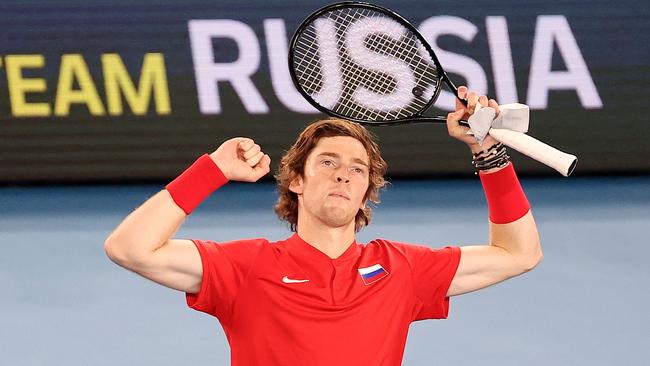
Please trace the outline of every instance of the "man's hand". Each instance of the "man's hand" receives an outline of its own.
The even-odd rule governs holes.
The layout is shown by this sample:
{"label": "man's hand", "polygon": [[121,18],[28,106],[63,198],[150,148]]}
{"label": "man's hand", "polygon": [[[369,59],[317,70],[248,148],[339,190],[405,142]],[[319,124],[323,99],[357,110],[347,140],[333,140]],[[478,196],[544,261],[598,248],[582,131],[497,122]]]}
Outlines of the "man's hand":
{"label": "man's hand", "polygon": [[457,139],[466,143],[474,154],[480,151],[485,150],[498,142],[489,135],[484,139],[482,147],[476,140],[472,135],[468,135],[469,127],[458,124],[460,120],[467,120],[474,112],[478,102],[484,107],[490,107],[495,109],[497,116],[499,113],[499,104],[493,99],[489,99],[484,95],[478,96],[477,92],[470,92],[468,96],[468,88],[462,85],[458,89],[458,94],[459,98],[463,99],[467,98],[468,103],[467,108],[456,98],[456,110],[448,114],[447,119],[447,124],[449,135]]}
{"label": "man's hand", "polygon": [[225,141],[217,150],[209,155],[228,179],[234,181],[255,182],[270,171],[270,164],[271,160],[269,156],[262,152],[261,147],[257,144],[252,139],[243,137],[238,137]]}

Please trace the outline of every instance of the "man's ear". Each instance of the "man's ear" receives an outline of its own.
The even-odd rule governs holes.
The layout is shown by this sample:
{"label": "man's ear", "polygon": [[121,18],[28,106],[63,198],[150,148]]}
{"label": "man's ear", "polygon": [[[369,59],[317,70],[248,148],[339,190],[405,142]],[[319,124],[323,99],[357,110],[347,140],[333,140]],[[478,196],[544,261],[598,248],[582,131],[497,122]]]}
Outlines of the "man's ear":
{"label": "man's ear", "polygon": [[303,193],[303,180],[302,176],[299,175],[291,181],[289,185],[289,190],[299,195]]}

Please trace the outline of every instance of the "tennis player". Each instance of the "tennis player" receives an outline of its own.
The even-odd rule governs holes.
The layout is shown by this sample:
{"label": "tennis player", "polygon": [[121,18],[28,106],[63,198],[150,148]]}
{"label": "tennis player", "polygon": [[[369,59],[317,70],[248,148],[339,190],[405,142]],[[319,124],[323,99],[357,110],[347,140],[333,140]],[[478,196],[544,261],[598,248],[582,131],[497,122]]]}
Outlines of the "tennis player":
{"label": "tennis player", "polygon": [[188,306],[218,318],[230,343],[232,365],[400,365],[410,323],[417,320],[447,318],[450,297],[481,289],[525,272],[535,267],[542,258],[539,237],[529,205],[504,148],[489,137],[479,146],[458,121],[472,114],[477,103],[497,109],[497,103],[460,87],[460,98],[468,97],[468,107],[457,102],[457,110],[448,115],[448,134],[469,144],[488,202],[490,226],[488,244],[437,249],[381,239],[364,244],[356,242],[354,234],[370,223],[371,213],[370,202],[377,201],[386,168],[377,144],[363,126],[339,119],[326,119],[308,126],[282,159],[277,174],[279,197],[275,209],[279,217],[287,221],[295,235],[275,243],[262,238],[217,243],[212,241],[172,239],[187,216],[210,194],[229,181],[255,182],[269,172],[270,159],[254,141],[248,138],[236,138],[226,141],[212,154],[201,157],[181,175],[129,215],[106,240],[105,249],[110,259],[121,266],[162,285],[185,292]]}

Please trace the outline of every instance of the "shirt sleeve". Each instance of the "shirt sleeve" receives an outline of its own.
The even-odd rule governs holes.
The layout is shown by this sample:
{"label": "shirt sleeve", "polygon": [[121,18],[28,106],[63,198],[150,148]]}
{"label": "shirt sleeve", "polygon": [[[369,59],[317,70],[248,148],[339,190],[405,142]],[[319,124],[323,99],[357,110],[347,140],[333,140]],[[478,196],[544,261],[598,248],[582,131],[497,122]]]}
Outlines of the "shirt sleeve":
{"label": "shirt sleeve", "polygon": [[214,316],[223,322],[228,322],[232,312],[232,308],[240,289],[252,267],[255,259],[262,249],[266,241],[262,239],[251,239],[220,243],[209,241],[193,240],[200,254],[203,270],[201,286],[197,294],[186,293],[187,305],[191,308]]}
{"label": "shirt sleeve", "polygon": [[411,266],[414,291],[416,298],[416,306],[414,310],[414,320],[433,319],[444,319],[448,317],[449,307],[449,297],[447,297],[447,292],[456,273],[460,259],[460,247],[447,247],[439,249],[434,249],[422,246],[409,245],[405,247],[405,252]]}

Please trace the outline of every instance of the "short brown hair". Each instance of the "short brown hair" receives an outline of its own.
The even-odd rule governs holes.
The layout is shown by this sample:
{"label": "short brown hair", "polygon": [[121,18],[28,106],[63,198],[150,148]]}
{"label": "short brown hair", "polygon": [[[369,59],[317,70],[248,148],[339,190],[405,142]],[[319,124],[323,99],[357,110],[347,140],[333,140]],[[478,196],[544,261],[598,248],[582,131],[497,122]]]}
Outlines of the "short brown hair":
{"label": "short brown hair", "polygon": [[[379,192],[386,184],[384,177],[388,166],[382,157],[375,136],[362,126],[353,122],[337,118],[327,118],[312,123],[303,131],[295,142],[282,158],[275,176],[278,184],[279,197],[274,209],[278,216],[289,223],[292,231],[297,231],[298,211],[298,198],[296,193],[292,192],[289,188],[290,183],[299,176],[304,178],[304,169],[307,158],[321,138],[327,137],[346,136],[353,137],[362,143],[369,157],[369,186],[364,196],[364,202],[370,201],[375,204],[379,203]],[[372,210],[367,204],[357,212],[355,219],[355,232],[359,231],[370,223]]]}

